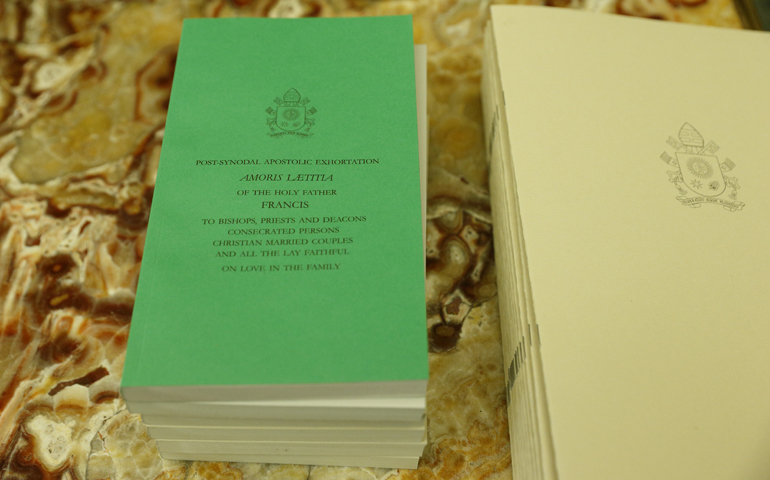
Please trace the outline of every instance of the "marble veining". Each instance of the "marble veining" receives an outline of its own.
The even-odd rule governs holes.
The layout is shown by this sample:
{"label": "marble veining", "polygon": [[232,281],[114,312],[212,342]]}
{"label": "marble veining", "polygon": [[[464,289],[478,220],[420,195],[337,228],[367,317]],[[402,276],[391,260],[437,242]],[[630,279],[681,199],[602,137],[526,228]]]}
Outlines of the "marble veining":
{"label": "marble veining", "polygon": [[[481,35],[490,1],[456,0],[197,0],[130,2],[91,0],[3,0],[0,4],[0,310],[0,475],[3,479],[162,479],[510,479],[511,474],[495,275],[479,95]],[[303,466],[163,461],[139,417],[127,411],[118,390],[151,200],[183,17],[271,16],[275,17],[414,14],[415,41],[429,46],[430,163],[426,294],[430,365],[428,408],[430,443],[417,471]],[[733,27],[740,25],[730,0],[535,0],[519,2]]]}

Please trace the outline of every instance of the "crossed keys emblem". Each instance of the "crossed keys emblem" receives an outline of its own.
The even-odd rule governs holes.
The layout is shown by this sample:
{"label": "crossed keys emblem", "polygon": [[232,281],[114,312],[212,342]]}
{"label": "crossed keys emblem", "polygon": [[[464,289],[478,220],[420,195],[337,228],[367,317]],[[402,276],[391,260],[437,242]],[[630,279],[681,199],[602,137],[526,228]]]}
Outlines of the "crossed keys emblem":
{"label": "crossed keys emblem", "polygon": [[704,203],[718,204],[730,211],[742,210],[744,203],[737,201],[737,192],[740,188],[737,178],[724,175],[735,168],[735,163],[726,157],[720,162],[715,153],[721,148],[711,140],[707,145],[702,135],[689,123],[684,123],[679,132],[679,140],[670,136],[666,143],[675,149],[674,158],[667,152],[663,152],[660,158],[669,165],[678,169],[674,171],[668,171],[670,182],[674,184],[680,195],[676,197],[682,204],[694,208],[698,208]]}
{"label": "crossed keys emblem", "polygon": [[307,109],[307,104],[311,101],[306,97],[302,97],[296,89],[291,88],[284,94],[283,98],[277,97],[273,100],[277,108],[267,107],[266,112],[269,116],[266,120],[269,130],[267,135],[276,138],[286,135],[294,135],[301,138],[309,138],[314,134],[310,132],[311,127],[316,123],[312,115],[318,111],[313,107]]}

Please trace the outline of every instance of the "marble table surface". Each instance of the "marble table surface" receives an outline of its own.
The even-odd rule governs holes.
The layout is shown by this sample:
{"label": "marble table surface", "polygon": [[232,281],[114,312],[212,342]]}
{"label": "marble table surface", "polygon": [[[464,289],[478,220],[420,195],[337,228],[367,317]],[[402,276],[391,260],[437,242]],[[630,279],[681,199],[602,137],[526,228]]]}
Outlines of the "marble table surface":
{"label": "marble table surface", "polygon": [[[112,0],[0,0],[0,333],[0,478],[7,479],[373,479],[511,479],[510,457],[487,178],[479,96],[481,37],[490,1],[460,0],[200,0],[127,2]],[[166,461],[161,458],[140,417],[129,412],[119,394],[119,385],[182,21],[186,17],[272,16],[277,17],[386,15],[413,14],[415,42],[429,45],[430,160],[426,297],[430,361],[428,400],[429,444],[417,470],[402,470]],[[551,6],[740,28],[740,23],[730,0],[545,0]]]}

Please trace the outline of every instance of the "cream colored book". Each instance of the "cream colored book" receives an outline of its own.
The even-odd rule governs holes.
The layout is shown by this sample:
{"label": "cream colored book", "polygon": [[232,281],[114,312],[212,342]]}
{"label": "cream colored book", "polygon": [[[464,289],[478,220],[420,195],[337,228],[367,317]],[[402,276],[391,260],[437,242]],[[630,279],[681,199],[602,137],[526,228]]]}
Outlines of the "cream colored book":
{"label": "cream colored book", "polygon": [[500,285],[505,352],[508,371],[514,477],[572,480],[619,479],[770,479],[770,212],[770,87],[770,34],[547,8],[512,6],[492,7],[485,48],[483,91]]}

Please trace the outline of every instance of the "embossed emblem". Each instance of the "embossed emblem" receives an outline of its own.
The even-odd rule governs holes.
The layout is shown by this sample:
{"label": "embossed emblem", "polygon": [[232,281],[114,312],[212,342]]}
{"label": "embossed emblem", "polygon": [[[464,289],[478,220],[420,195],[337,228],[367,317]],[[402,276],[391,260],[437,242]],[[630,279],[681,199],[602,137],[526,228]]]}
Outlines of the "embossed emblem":
{"label": "embossed emblem", "polygon": [[712,141],[706,144],[701,134],[689,123],[684,123],[679,132],[679,139],[670,136],[666,143],[675,149],[673,158],[666,150],[661,154],[660,158],[669,165],[679,170],[673,171],[668,171],[669,181],[674,184],[680,195],[676,197],[683,205],[698,209],[703,203],[720,205],[725,209],[731,211],[741,210],[745,204],[736,200],[739,187],[737,178],[724,175],[735,168],[735,163],[726,157],[720,162],[715,153],[721,148]]}
{"label": "embossed emblem", "polygon": [[294,135],[301,138],[307,138],[313,135],[309,131],[315,122],[313,116],[317,110],[313,107],[308,109],[307,105],[311,101],[306,97],[302,97],[296,89],[291,88],[284,94],[282,99],[278,97],[273,101],[277,106],[276,108],[268,107],[265,111],[270,115],[267,119],[267,124],[269,128],[268,135],[274,138],[281,137],[285,135]]}

